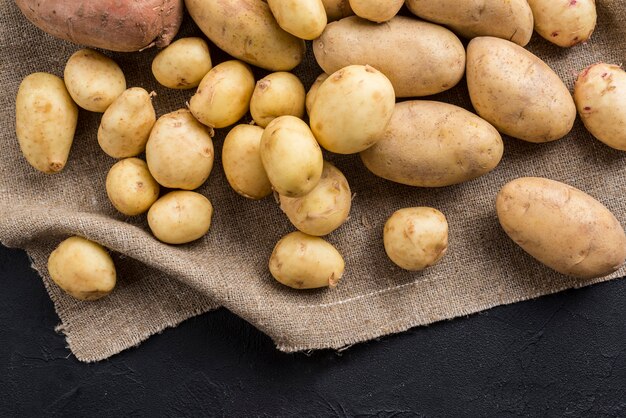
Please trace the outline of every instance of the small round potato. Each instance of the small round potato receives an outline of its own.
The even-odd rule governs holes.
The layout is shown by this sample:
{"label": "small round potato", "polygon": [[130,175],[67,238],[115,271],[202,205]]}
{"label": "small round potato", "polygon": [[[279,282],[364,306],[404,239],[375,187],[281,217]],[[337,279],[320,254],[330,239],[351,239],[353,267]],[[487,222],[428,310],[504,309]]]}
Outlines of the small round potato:
{"label": "small round potato", "polygon": [[212,62],[207,43],[203,39],[195,37],[182,38],[174,42],[157,54],[152,63],[152,72],[157,81],[163,86],[174,89],[190,89],[198,86],[203,78],[212,69]]}
{"label": "small round potato", "polygon": [[289,197],[298,197],[306,195],[319,183],[323,169],[323,156],[320,148],[308,126],[300,119],[293,116],[280,116],[272,121],[263,132],[261,143],[261,156],[263,165],[274,190],[281,195]]}
{"label": "small round potato", "polygon": [[97,300],[111,293],[116,284],[116,270],[112,258],[104,248],[98,244],[78,236],[74,236],[63,241],[50,255],[48,261],[48,271],[52,280],[64,291],[75,298],[82,300]]}
{"label": "small round potato", "polygon": [[316,79],[310,88],[306,95],[305,103],[307,114],[310,114],[312,106],[317,96],[318,89],[321,85],[329,76],[328,74],[322,72]]}
{"label": "small round potato", "polygon": [[597,16],[595,0],[528,0],[528,4],[532,10],[534,17],[534,27],[538,34],[547,40],[561,47],[570,47],[586,41],[591,37],[596,25]]}
{"label": "small round potato", "polygon": [[261,140],[264,129],[257,126],[246,124],[236,126],[229,132],[224,141],[222,151],[222,162],[225,175],[231,187],[239,194],[247,198],[256,200],[264,198],[272,193],[271,185],[262,163],[260,148]]}
{"label": "small round potato", "polygon": [[287,32],[302,39],[308,40],[312,40],[318,37],[323,31],[327,23],[327,18],[324,6],[322,0],[267,0],[269,7],[281,28]]}
{"label": "small round potato", "polygon": [[317,236],[324,236],[339,228],[348,218],[351,207],[351,201],[352,197],[349,185],[347,180],[340,170],[325,160],[321,179],[317,186],[305,196],[297,198],[291,198],[280,195],[280,206],[291,222],[297,229],[307,234]]}
{"label": "small round potato", "polygon": [[249,66],[240,61],[232,60],[219,64],[209,71],[202,80],[195,94],[189,102],[189,108],[195,118],[205,125],[214,128],[222,128],[232,125],[242,118],[248,111],[252,94],[255,87],[254,76]]}
{"label": "small round potato", "polygon": [[145,150],[146,143],[156,119],[155,113],[150,94],[143,88],[135,87],[126,90],[107,108],[102,117],[97,136],[99,145],[105,153],[114,158],[125,158],[137,156]]}
{"label": "small round potato", "polygon": [[214,150],[212,140],[207,128],[198,122],[188,110],[183,109],[161,116],[154,125],[146,146],[146,158],[149,169],[154,178],[164,187],[191,190],[198,188],[206,181],[212,170],[214,159]]}
{"label": "small round potato", "polygon": [[76,52],[69,58],[64,71],[64,79],[69,93],[78,106],[89,111],[98,112],[104,112],[113,102],[119,96],[126,90],[126,81],[123,73],[119,66],[111,59],[96,51],[89,49],[83,49]]}
{"label": "small round potato", "polygon": [[587,68],[581,72],[575,84],[574,97],[580,116],[585,126],[594,137],[611,147],[618,150],[626,151],[626,72],[618,66],[604,63],[598,63]]}
{"label": "small round potato", "polygon": [[354,13],[350,6],[349,0],[322,0],[323,5],[326,13],[328,22],[336,21],[349,16],[354,15]]}
{"label": "small round potato", "polygon": [[334,246],[321,238],[310,236],[298,231],[288,234],[277,243],[270,258],[269,267],[271,274],[278,282],[295,289],[310,289],[326,287],[335,288],[343,275],[345,264],[343,258]]}
{"label": "small round potato", "polygon": [[128,216],[135,216],[146,212],[159,197],[160,188],[158,184],[151,175],[145,162],[137,158],[128,158],[118,162],[111,167],[106,179],[106,189],[109,199],[115,208],[120,212]]}
{"label": "small round potato", "polygon": [[200,238],[209,231],[213,213],[213,207],[209,200],[199,193],[188,191],[173,191],[162,197],[154,203],[148,212],[147,218],[150,229],[156,238],[163,242],[170,244],[182,244],[191,242]]}
{"label": "small round potato", "polygon": [[351,65],[340,70],[329,76],[318,89],[316,97],[311,109],[310,119],[311,129],[321,146],[329,151],[341,154],[357,153],[371,146],[380,139],[393,113],[395,102],[394,88],[388,79],[381,72],[367,65]]}
{"label": "small round potato", "polygon": [[274,119],[279,116],[290,115],[300,118],[304,116],[305,96],[305,89],[298,77],[288,72],[275,72],[258,81],[251,98],[250,107],[251,114],[256,124],[264,128]]}
{"label": "small round potato", "polygon": [[349,0],[350,5],[355,14],[360,17],[371,21],[379,23],[387,21],[393,18],[397,14],[404,4],[404,0],[389,0],[385,1],[377,0]]}
{"label": "small round potato", "polygon": [[436,209],[428,207],[414,207],[398,210],[389,218],[384,227],[384,245],[386,253],[395,264],[404,269],[412,271],[419,271],[435,264],[443,257],[447,250],[448,244],[448,224],[444,215]]}

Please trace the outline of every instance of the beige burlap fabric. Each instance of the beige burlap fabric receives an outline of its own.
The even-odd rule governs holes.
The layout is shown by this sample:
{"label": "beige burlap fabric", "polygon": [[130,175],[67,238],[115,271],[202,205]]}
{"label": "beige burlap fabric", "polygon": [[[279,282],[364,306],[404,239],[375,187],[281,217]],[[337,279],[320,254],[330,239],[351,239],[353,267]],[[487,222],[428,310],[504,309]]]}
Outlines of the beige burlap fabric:
{"label": "beige burlap fabric", "polygon": [[[494,209],[495,194],[504,183],[519,176],[544,176],[571,184],[600,199],[626,226],[626,154],[614,151],[590,137],[579,121],[565,140],[537,146],[505,137],[505,156],[500,166],[487,176],[459,186],[431,190],[399,186],[371,175],[356,156],[327,155],[346,175],[356,196],[350,220],[328,238],[345,256],[346,273],[337,290],[295,292],[273,281],[266,266],[275,242],[293,229],[272,198],[257,202],[244,200],[228,187],[219,160],[224,131],[218,132],[214,140],[217,158],[213,174],[199,191],[210,198],[216,208],[212,228],[207,237],[186,246],[167,246],[151,237],[144,216],[130,219],[117,213],[107,199],[104,185],[107,172],[114,162],[97,147],[96,134],[100,115],[82,111],[68,166],[60,175],[48,176],[33,170],[21,156],[14,132],[14,98],[21,79],[30,73],[43,70],[61,76],[65,62],[78,47],[45,35],[25,20],[11,0],[0,0],[0,79],[2,87],[0,125],[0,239],[6,246],[24,248],[32,258],[34,268],[41,274],[61,320],[69,347],[80,361],[102,360],[194,315],[222,305],[269,335],[281,351],[293,351],[340,347],[436,321],[466,315],[498,305],[515,302],[624,275],[624,270],[599,280],[575,280],[563,277],[538,264],[507,238],[499,226]],[[398,270],[386,257],[382,243],[382,226],[389,215],[400,207],[429,205],[444,211],[450,223],[450,250],[440,264],[420,274]],[[114,293],[98,302],[79,302],[62,293],[47,277],[46,257],[61,240],[71,235],[82,235],[111,249],[118,271],[118,285]],[[560,49],[535,36],[529,48],[548,62],[571,89],[576,72],[596,61],[619,63],[626,61],[626,0],[602,0],[598,2],[599,26],[591,41],[571,49]],[[139,86],[158,92],[154,102],[158,115],[183,107],[193,92],[170,91],[157,85],[149,69],[155,50],[131,54],[111,54],[125,71],[129,86]],[[436,98],[471,109],[464,83]],[[310,51],[306,61],[295,70],[308,87],[319,71]],[[181,36],[199,33],[192,22],[186,19]],[[213,48],[215,61],[226,59]]]}

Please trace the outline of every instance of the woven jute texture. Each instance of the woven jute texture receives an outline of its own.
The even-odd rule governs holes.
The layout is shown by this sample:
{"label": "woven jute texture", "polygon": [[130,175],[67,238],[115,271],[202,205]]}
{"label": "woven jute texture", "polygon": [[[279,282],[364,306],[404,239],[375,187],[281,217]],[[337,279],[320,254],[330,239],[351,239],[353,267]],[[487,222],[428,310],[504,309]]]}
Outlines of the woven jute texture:
{"label": "woven jute texture", "polygon": [[[504,183],[520,176],[543,176],[573,185],[601,200],[626,226],[626,154],[614,151],[591,137],[578,120],[568,137],[550,144],[536,145],[505,137],[505,155],[499,167],[488,175],[462,185],[438,189],[409,188],[377,178],[366,170],[357,156],[325,155],[346,174],[355,195],[350,220],[327,238],[345,257],[346,272],[337,290],[297,291],[281,286],[269,275],[267,263],[275,242],[294,229],[271,197],[259,202],[245,200],[229,188],[221,167],[220,155],[225,130],[215,133],[216,165],[208,181],[199,191],[211,200],[215,209],[212,228],[206,237],[188,245],[171,246],[160,243],[150,233],[144,216],[128,218],[115,211],[105,193],[105,175],[115,161],[102,153],[95,138],[101,114],[80,111],[78,127],[67,167],[58,175],[46,176],[30,167],[20,153],[14,127],[15,97],[20,81],[31,72],[43,71],[62,76],[65,61],[80,47],[48,36],[23,19],[13,1],[0,0],[0,109],[0,240],[7,246],[25,249],[44,281],[58,313],[70,350],[82,361],[102,360],[194,315],[223,306],[270,336],[280,350],[291,352],[310,349],[337,348],[441,320],[467,315],[493,307],[624,276],[624,269],[599,280],[576,280],[562,276],[540,265],[508,239],[498,224],[494,207],[496,193]],[[441,263],[421,273],[404,272],[387,260],[382,243],[382,229],[387,217],[397,209],[412,206],[434,206],[446,214],[450,227],[449,250]],[[95,302],[80,302],[66,295],[49,280],[46,265],[48,255],[60,241],[72,235],[84,236],[110,249],[118,271],[118,284],[111,296]],[[548,62],[571,90],[577,71],[599,60],[618,64],[626,61],[626,0],[598,1],[599,25],[590,42],[567,50],[552,46],[536,35],[528,48]],[[154,103],[158,116],[183,107],[193,92],[168,90],[156,84],[149,67],[157,50],[148,50],[140,53],[110,54],[126,73],[128,86],[140,86],[157,93]],[[456,88],[433,98],[472,109],[464,80]],[[320,72],[309,47],[305,62],[294,71],[308,87]],[[179,36],[202,35],[187,16]],[[212,46],[215,63],[229,58]]]}

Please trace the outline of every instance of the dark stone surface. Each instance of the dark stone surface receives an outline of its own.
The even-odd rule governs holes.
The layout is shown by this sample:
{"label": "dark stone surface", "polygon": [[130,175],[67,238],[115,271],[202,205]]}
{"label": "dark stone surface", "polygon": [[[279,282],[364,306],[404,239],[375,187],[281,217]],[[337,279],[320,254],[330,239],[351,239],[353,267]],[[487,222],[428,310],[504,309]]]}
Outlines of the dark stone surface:
{"label": "dark stone surface", "polygon": [[140,346],[97,364],[79,363],[65,347],[64,339],[53,330],[59,321],[42,284],[23,251],[0,248],[0,277],[3,289],[0,293],[0,416],[255,416],[482,416],[505,417],[511,416],[626,417],[626,279],[495,309],[474,316],[436,324],[354,347],[341,353],[328,351],[290,355],[277,352],[269,339],[242,320],[223,310],[203,315],[153,337]]}

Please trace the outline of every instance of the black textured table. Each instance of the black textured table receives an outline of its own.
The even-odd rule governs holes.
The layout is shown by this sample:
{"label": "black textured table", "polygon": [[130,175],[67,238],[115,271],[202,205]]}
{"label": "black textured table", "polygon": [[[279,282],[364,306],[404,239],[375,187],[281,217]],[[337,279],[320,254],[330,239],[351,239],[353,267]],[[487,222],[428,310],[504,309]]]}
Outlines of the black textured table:
{"label": "black textured table", "polygon": [[224,310],[201,315],[149,339],[146,343],[97,364],[80,364],[65,347],[64,338],[53,330],[59,322],[45,289],[24,252],[0,247],[0,275],[3,287],[0,297],[0,416],[176,416],[376,416],[380,417],[427,416],[513,416],[626,417],[626,280],[616,281],[492,310],[466,318],[435,324],[353,347],[341,353],[326,351],[304,354],[284,354],[275,350],[270,340],[247,323]]}

